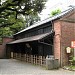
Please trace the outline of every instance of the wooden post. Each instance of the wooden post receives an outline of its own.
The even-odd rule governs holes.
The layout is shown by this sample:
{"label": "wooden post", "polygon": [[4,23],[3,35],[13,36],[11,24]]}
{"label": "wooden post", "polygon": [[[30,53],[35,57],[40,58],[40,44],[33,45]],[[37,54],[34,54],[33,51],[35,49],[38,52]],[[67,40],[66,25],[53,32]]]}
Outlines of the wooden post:
{"label": "wooden post", "polygon": [[17,52],[16,54],[16,60],[17,58]]}
{"label": "wooden post", "polygon": [[41,63],[40,65],[42,66],[42,56],[40,56],[41,61],[40,59]]}
{"label": "wooden post", "polygon": [[14,55],[14,60],[15,58],[15,53],[13,53]]}
{"label": "wooden post", "polygon": [[39,66],[39,55],[37,58],[37,63]]}
{"label": "wooden post", "polygon": [[19,61],[19,53],[17,53],[17,58]]}
{"label": "wooden post", "polygon": [[31,55],[29,55],[29,63],[31,63]]}
{"label": "wooden post", "polygon": [[30,53],[29,55],[29,64],[30,62]]}
{"label": "wooden post", "polygon": [[25,53],[24,57],[25,63],[26,61],[26,55]]}
{"label": "wooden post", "polygon": [[33,57],[34,62],[33,62],[35,65],[35,54]]}
{"label": "wooden post", "polygon": [[13,52],[11,52],[11,57],[13,60]]}
{"label": "wooden post", "polygon": [[44,55],[43,57],[43,66],[47,65],[46,64],[46,59]]}
{"label": "wooden post", "polygon": [[20,54],[20,59],[22,62],[22,54]]}
{"label": "wooden post", "polygon": [[36,56],[36,66],[37,64],[37,54]]}
{"label": "wooden post", "polygon": [[41,56],[39,56],[39,65],[41,65]]}
{"label": "wooden post", "polygon": [[27,61],[27,53],[26,55],[26,63]]}
{"label": "wooden post", "polygon": [[20,53],[17,54],[18,60],[20,59]]}
{"label": "wooden post", "polygon": [[38,65],[40,65],[40,56],[38,56]]}
{"label": "wooden post", "polygon": [[33,65],[33,55],[31,55],[31,62]]}
{"label": "wooden post", "polygon": [[26,63],[27,61],[27,53],[26,55]]}
{"label": "wooden post", "polygon": [[16,59],[19,59],[19,55],[20,54],[16,53]]}
{"label": "wooden post", "polygon": [[14,58],[14,51],[13,53],[13,60]]}
{"label": "wooden post", "polygon": [[16,53],[14,53],[14,56],[16,60]]}
{"label": "wooden post", "polygon": [[23,62],[24,60],[24,53],[23,55]]}
{"label": "wooden post", "polygon": [[29,62],[29,53],[28,55],[28,64]]}
{"label": "wooden post", "polygon": [[28,61],[28,53],[27,55],[27,63]]}

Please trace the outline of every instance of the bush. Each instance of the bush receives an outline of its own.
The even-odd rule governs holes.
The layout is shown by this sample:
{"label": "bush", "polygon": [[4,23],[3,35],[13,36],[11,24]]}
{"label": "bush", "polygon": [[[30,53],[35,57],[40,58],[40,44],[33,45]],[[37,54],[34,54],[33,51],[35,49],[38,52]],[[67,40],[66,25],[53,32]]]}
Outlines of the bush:
{"label": "bush", "polygon": [[71,64],[74,65],[75,65],[75,55],[73,58],[72,56]]}

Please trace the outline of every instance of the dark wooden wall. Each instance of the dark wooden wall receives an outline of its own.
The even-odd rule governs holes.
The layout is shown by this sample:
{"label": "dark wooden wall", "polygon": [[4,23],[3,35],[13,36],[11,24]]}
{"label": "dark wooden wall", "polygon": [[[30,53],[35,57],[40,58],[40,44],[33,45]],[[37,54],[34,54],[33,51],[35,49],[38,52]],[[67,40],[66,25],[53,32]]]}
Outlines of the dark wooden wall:
{"label": "dark wooden wall", "polygon": [[[28,43],[30,44],[31,48],[27,48],[25,44],[27,43],[23,43],[15,44],[14,45],[13,49],[14,47],[14,52],[19,52],[24,53],[31,54],[35,55],[33,54],[38,55],[43,55],[41,56],[45,55],[44,56],[48,55],[52,55],[53,53],[53,48],[52,47],[54,46],[48,45],[41,44],[37,42],[30,42],[32,43]],[[45,33],[50,32],[52,30],[52,26],[51,22],[44,24],[34,28],[21,33],[14,36],[14,38],[15,40],[24,38],[33,36]],[[53,37],[51,36],[42,41],[47,43],[49,44],[52,44],[53,45]],[[50,38],[52,39],[49,39]]]}
{"label": "dark wooden wall", "polygon": [[14,39],[17,39],[15,40],[28,37],[33,36],[44,33],[50,32],[52,28],[52,27],[51,23],[46,23],[48,24],[44,24],[35,28],[29,30],[21,33],[14,36]]}

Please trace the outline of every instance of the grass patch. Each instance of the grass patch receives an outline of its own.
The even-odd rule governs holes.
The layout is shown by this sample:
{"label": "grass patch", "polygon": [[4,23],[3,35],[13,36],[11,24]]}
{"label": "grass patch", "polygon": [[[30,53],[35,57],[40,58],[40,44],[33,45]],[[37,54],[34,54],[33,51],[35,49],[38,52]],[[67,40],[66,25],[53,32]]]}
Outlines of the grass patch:
{"label": "grass patch", "polygon": [[70,66],[71,69],[75,69],[75,66]]}
{"label": "grass patch", "polygon": [[75,65],[70,65],[72,66],[64,66],[63,69],[70,70],[71,71],[75,71]]}

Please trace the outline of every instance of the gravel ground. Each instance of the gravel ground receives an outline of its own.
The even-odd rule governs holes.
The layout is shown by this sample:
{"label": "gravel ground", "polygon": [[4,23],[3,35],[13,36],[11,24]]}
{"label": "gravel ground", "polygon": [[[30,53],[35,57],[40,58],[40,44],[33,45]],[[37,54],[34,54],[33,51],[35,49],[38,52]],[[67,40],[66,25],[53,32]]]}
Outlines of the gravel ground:
{"label": "gravel ground", "polygon": [[0,75],[75,75],[75,72],[74,71],[70,71],[61,69],[57,70],[47,70],[44,68],[39,66],[33,65],[29,63],[25,63],[25,62],[13,59],[0,59]]}

